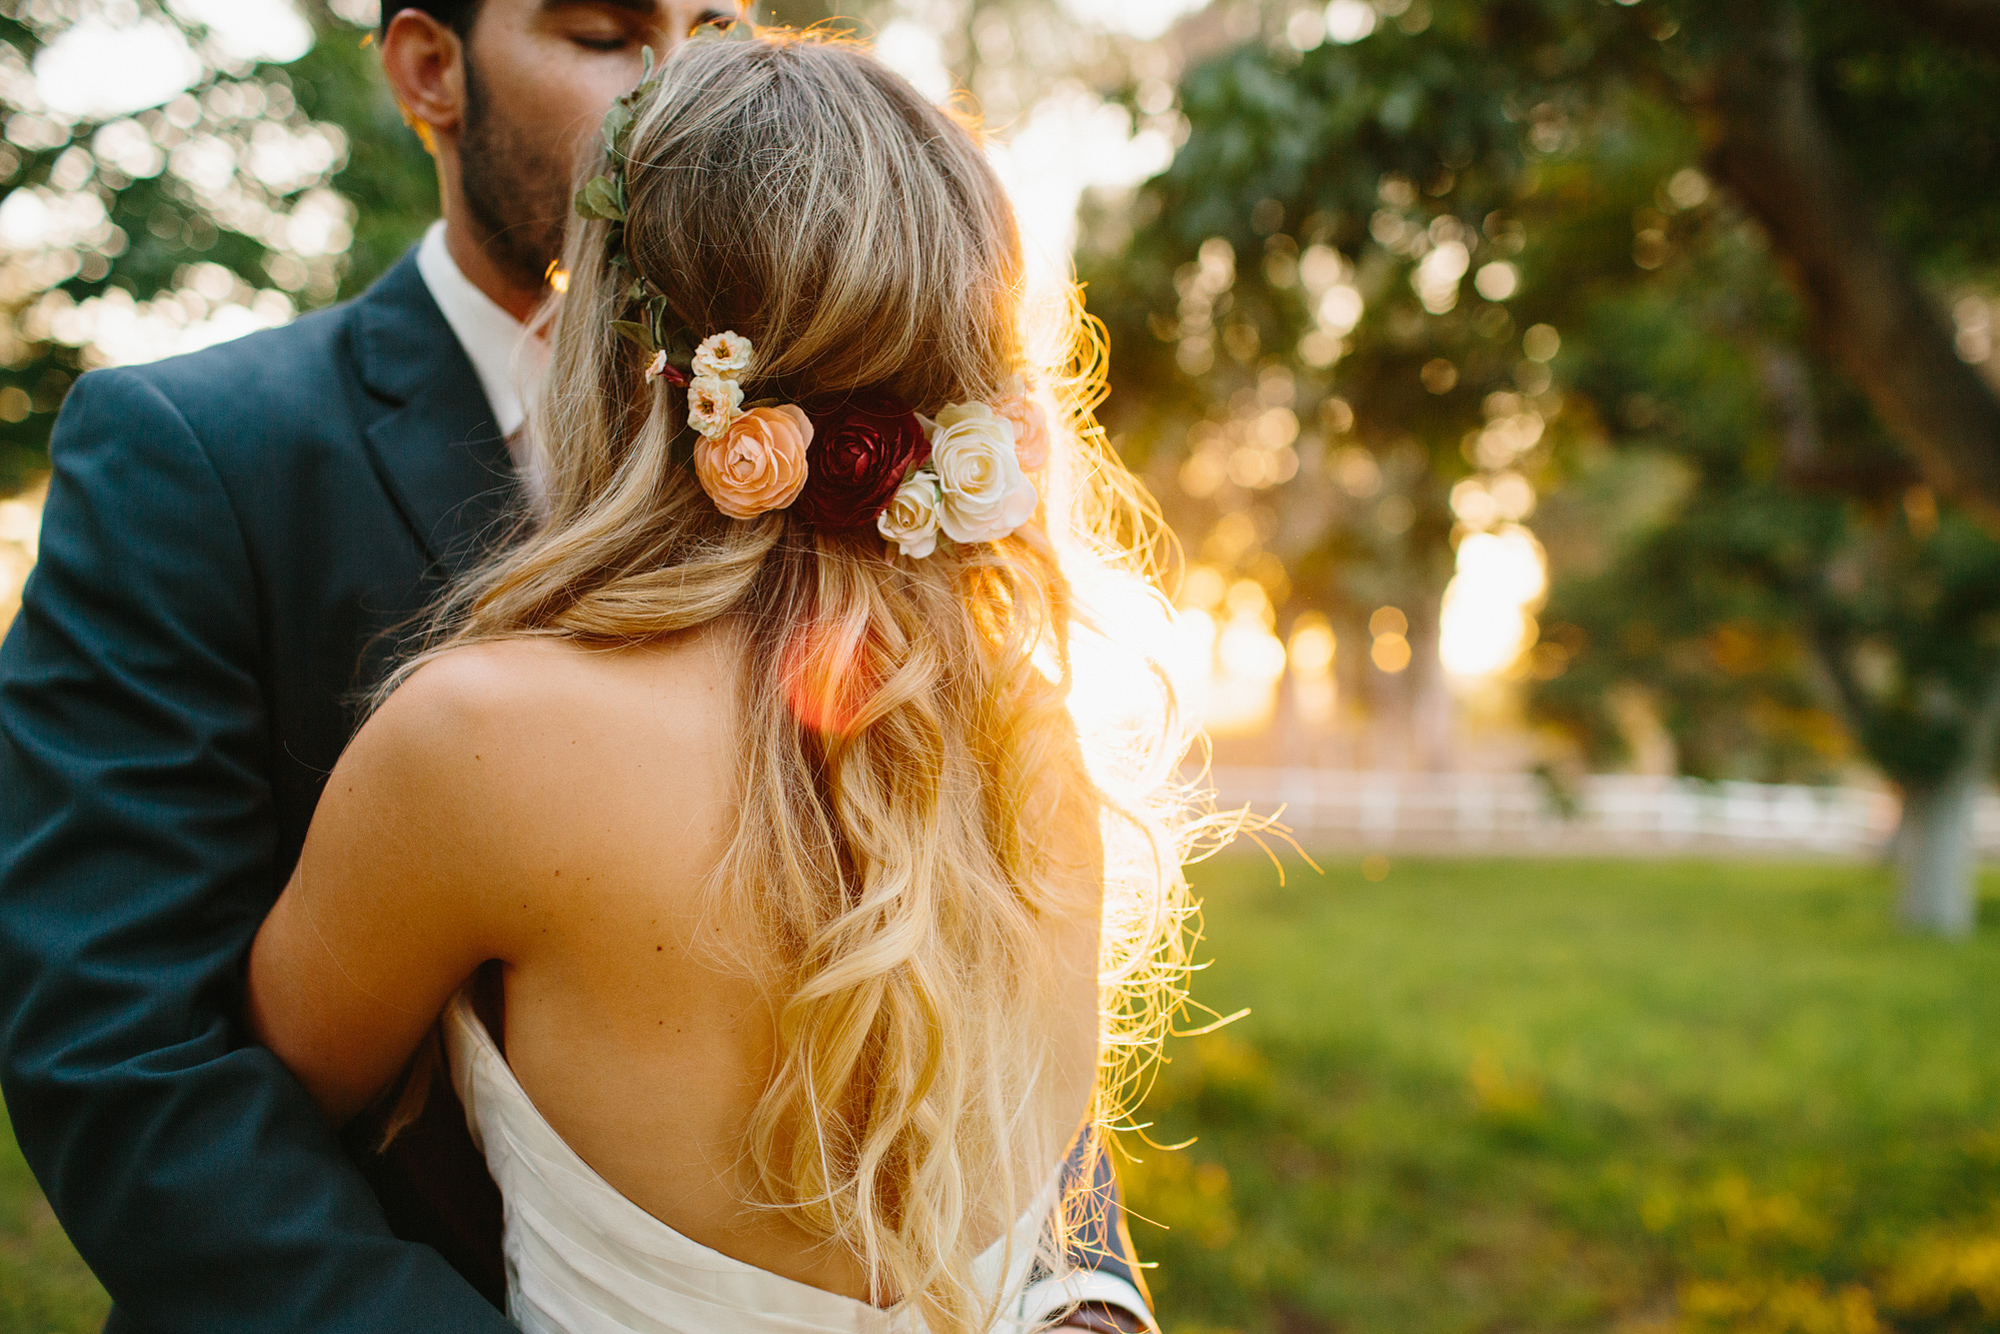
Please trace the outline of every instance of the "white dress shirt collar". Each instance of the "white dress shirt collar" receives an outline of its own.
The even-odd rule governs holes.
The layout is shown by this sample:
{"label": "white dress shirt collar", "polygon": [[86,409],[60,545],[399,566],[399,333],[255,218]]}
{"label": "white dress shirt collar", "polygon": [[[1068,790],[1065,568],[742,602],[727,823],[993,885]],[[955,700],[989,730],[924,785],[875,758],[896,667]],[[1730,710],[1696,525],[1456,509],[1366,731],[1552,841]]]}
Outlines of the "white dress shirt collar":
{"label": "white dress shirt collar", "polygon": [[467,279],[452,257],[445,242],[445,223],[441,220],[431,224],[419,246],[416,260],[418,271],[472,365],[501,430],[512,442],[523,424],[549,355],[545,341],[529,334],[524,325]]}

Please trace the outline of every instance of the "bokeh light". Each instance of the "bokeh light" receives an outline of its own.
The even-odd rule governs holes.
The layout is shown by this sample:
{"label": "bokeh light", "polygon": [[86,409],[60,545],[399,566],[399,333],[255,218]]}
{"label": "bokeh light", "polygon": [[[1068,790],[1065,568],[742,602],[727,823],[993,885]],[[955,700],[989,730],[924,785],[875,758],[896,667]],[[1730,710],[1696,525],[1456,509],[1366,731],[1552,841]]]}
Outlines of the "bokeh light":
{"label": "bokeh light", "polygon": [[[1269,725],[1276,711],[1278,690],[1290,660],[1287,644],[1274,633],[1275,612],[1267,591],[1254,578],[1229,579],[1212,566],[1195,565],[1184,575],[1176,622],[1175,675],[1186,705],[1215,736],[1237,736],[1257,733]],[[1325,663],[1333,659],[1329,646]]]}
{"label": "bokeh light", "polygon": [[1324,12],[1323,20],[1326,36],[1337,43],[1348,44],[1359,41],[1374,31],[1378,20],[1377,9],[1365,0],[1331,0]]}
{"label": "bokeh light", "polygon": [[95,18],[83,20],[49,42],[37,55],[33,67],[36,87],[46,108],[68,116],[96,118],[124,114],[161,105],[190,87],[201,76],[202,64],[180,32],[167,24],[147,18],[120,27]]}
{"label": "bokeh light", "polygon": [[1460,679],[1485,677],[1508,670],[1535,641],[1538,629],[1531,613],[1546,592],[1545,560],[1540,544],[1528,530],[1516,524],[1504,524],[1497,531],[1467,534],[1458,545],[1454,576],[1446,588],[1441,608],[1439,654],[1447,673]]}
{"label": "bokeh light", "polygon": [[1063,7],[1078,17],[1142,40],[1158,37],[1182,17],[1202,8],[1208,0],[1063,0]]}

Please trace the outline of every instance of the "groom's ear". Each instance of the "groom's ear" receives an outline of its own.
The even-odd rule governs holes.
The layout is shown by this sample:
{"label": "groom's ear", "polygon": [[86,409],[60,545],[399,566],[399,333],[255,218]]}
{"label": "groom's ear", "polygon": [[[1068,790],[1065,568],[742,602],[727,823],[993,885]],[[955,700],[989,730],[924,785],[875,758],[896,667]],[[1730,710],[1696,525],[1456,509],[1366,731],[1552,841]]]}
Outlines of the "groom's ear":
{"label": "groom's ear", "polygon": [[451,28],[426,12],[406,7],[390,21],[381,38],[381,52],[385,76],[407,120],[434,156],[438,150],[438,136],[454,139],[463,121],[465,101],[465,65],[462,39]]}

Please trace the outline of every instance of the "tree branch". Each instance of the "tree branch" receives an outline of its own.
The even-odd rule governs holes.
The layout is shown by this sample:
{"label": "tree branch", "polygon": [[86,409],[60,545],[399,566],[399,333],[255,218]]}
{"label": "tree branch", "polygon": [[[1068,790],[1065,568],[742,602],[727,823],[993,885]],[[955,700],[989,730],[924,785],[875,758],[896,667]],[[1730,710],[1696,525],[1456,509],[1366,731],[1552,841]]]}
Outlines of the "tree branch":
{"label": "tree branch", "polygon": [[1930,30],[1937,36],[1961,45],[1978,48],[2000,58],[2000,0],[1877,0],[1878,7]]}
{"label": "tree branch", "polygon": [[1866,394],[1883,423],[1907,446],[1932,488],[1982,512],[1990,522],[2000,523],[2000,399],[1957,354],[1944,317],[1924,292],[1912,267],[1876,230],[1860,185],[1850,174],[1813,98],[1798,9],[1784,0],[1742,0],[1741,41],[1709,69],[1707,86],[1695,90],[1703,118],[1709,165],[1766,227],[1808,301],[1818,338]]}

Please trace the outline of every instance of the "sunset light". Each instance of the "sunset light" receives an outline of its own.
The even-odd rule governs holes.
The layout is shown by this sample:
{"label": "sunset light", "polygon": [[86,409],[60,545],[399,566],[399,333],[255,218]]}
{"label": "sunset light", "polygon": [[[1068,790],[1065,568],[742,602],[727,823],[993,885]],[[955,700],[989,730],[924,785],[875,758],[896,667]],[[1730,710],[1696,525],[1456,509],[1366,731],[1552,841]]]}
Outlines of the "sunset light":
{"label": "sunset light", "polygon": [[1531,610],[1538,606],[1546,588],[1544,557],[1539,543],[1527,529],[1511,523],[1494,532],[1469,534],[1460,542],[1456,556],[1456,574],[1447,587],[1441,611],[1440,655],[1447,671],[1457,678],[1475,678],[1502,672],[1534,643],[1538,630]]}

